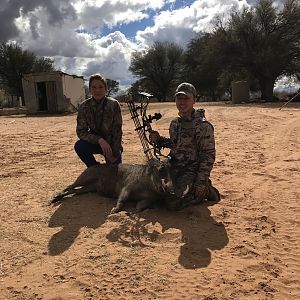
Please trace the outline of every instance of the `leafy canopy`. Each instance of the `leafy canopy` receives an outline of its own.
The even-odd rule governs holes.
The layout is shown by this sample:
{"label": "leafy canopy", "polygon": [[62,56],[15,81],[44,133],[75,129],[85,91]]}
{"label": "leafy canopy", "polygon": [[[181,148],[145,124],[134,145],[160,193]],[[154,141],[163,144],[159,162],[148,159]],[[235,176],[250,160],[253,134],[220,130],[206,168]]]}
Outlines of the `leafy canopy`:
{"label": "leafy canopy", "polygon": [[46,72],[55,70],[53,63],[55,62],[49,58],[41,57],[37,57],[34,53],[23,49],[18,45],[14,43],[2,43],[0,46],[0,81],[1,87],[7,90],[10,94],[23,97],[22,80],[23,75],[27,73],[36,72]]}

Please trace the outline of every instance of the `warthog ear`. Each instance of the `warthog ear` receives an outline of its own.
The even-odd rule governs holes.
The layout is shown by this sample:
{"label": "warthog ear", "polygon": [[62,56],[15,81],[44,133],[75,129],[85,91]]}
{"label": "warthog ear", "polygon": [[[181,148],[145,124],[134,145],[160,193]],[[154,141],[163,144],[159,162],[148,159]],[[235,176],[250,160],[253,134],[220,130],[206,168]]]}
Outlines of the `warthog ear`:
{"label": "warthog ear", "polygon": [[185,197],[188,193],[190,189],[190,187],[188,184],[186,188],[183,192],[182,197]]}

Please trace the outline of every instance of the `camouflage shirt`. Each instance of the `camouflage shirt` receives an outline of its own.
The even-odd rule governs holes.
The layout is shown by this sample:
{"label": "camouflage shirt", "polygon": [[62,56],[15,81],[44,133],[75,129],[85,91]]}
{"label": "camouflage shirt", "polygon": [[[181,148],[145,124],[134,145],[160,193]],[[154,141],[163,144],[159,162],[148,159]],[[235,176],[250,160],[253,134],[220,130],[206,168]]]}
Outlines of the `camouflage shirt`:
{"label": "camouflage shirt", "polygon": [[203,110],[198,109],[193,111],[191,118],[178,117],[171,121],[169,130],[170,138],[160,137],[158,144],[159,146],[166,147],[171,149],[170,153],[171,159],[175,166],[182,167],[185,172],[192,173],[196,176],[195,184],[201,184],[209,178],[215,159],[215,150],[214,129],[212,125],[205,119]]}
{"label": "camouflage shirt", "polygon": [[121,142],[122,144],[122,117],[121,112],[120,105],[118,101],[110,97],[105,97],[99,101],[97,101],[93,98],[89,98],[80,104],[77,117],[77,126],[76,131],[79,138],[93,144],[97,144],[99,139],[102,137],[109,143],[112,149],[113,155],[117,157],[122,149]]}

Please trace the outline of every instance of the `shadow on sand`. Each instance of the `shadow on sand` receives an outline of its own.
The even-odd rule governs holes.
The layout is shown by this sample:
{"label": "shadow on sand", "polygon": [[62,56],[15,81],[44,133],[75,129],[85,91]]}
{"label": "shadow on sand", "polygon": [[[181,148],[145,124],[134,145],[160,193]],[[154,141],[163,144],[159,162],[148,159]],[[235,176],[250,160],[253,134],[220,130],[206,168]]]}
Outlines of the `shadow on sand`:
{"label": "shadow on sand", "polygon": [[55,256],[65,252],[74,242],[79,234],[81,228],[86,227],[95,229],[101,226],[106,220],[113,206],[115,201],[113,200],[101,197],[96,194],[89,194],[72,196],[59,203],[57,209],[51,217],[48,226],[51,227],[62,227],[61,231],[54,234],[49,241],[48,248],[49,255]]}
{"label": "shadow on sand", "polygon": [[126,247],[138,246],[139,247],[156,247],[163,244],[172,243],[171,248],[180,246],[180,254],[178,258],[178,262],[187,269],[191,269],[207,267],[211,261],[211,251],[219,250],[226,246],[228,242],[228,238],[226,230],[223,224],[215,221],[211,215],[209,208],[205,205],[193,206],[177,212],[173,211],[168,211],[164,208],[148,209],[140,213],[134,213],[134,205],[129,205],[125,212],[117,214],[110,215],[110,212],[115,202],[114,200],[101,197],[92,193],[90,194],[80,195],[67,198],[60,204],[52,216],[49,222],[49,227],[62,227],[61,231],[54,234],[49,241],[48,247],[49,255],[55,256],[65,252],[75,241],[79,234],[81,228],[86,227],[95,229],[101,226],[106,220],[118,223],[118,227],[114,227],[106,236],[107,240],[113,243],[118,243]]}
{"label": "shadow on sand", "polygon": [[[139,214],[131,213],[127,213],[125,217],[121,218],[117,216],[110,216],[116,220],[119,220],[120,224],[119,228],[114,228],[107,236],[108,240],[112,242],[118,242],[125,246],[130,247],[133,245],[143,247],[154,247],[158,244],[175,243],[176,245],[180,244],[180,254],[178,258],[178,262],[187,269],[191,269],[207,267],[211,261],[211,251],[216,250],[220,250],[228,244],[228,238],[226,230],[223,224],[217,222],[211,217],[211,213],[208,206],[204,205],[190,207],[178,212],[163,210],[147,210]],[[156,229],[159,223],[159,230]]]}

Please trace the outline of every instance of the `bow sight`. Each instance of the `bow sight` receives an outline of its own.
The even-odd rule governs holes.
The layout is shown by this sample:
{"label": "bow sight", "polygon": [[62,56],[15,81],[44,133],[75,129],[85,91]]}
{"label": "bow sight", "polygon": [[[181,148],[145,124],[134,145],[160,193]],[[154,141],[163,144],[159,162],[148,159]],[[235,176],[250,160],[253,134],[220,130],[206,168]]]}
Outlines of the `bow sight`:
{"label": "bow sight", "polygon": [[[133,120],[135,127],[135,131],[137,131],[139,137],[143,148],[144,153],[146,156],[148,161],[153,160],[153,154],[159,161],[162,156],[161,152],[161,148],[157,145],[152,145],[149,139],[146,134],[146,132],[150,132],[152,129],[151,124],[153,120],[158,120],[163,116],[159,113],[154,113],[154,115],[147,115],[147,109],[150,99],[153,98],[153,95],[143,92],[139,92],[134,94],[128,94],[126,101],[131,115],[131,119]],[[135,102],[139,102],[138,106]]]}

